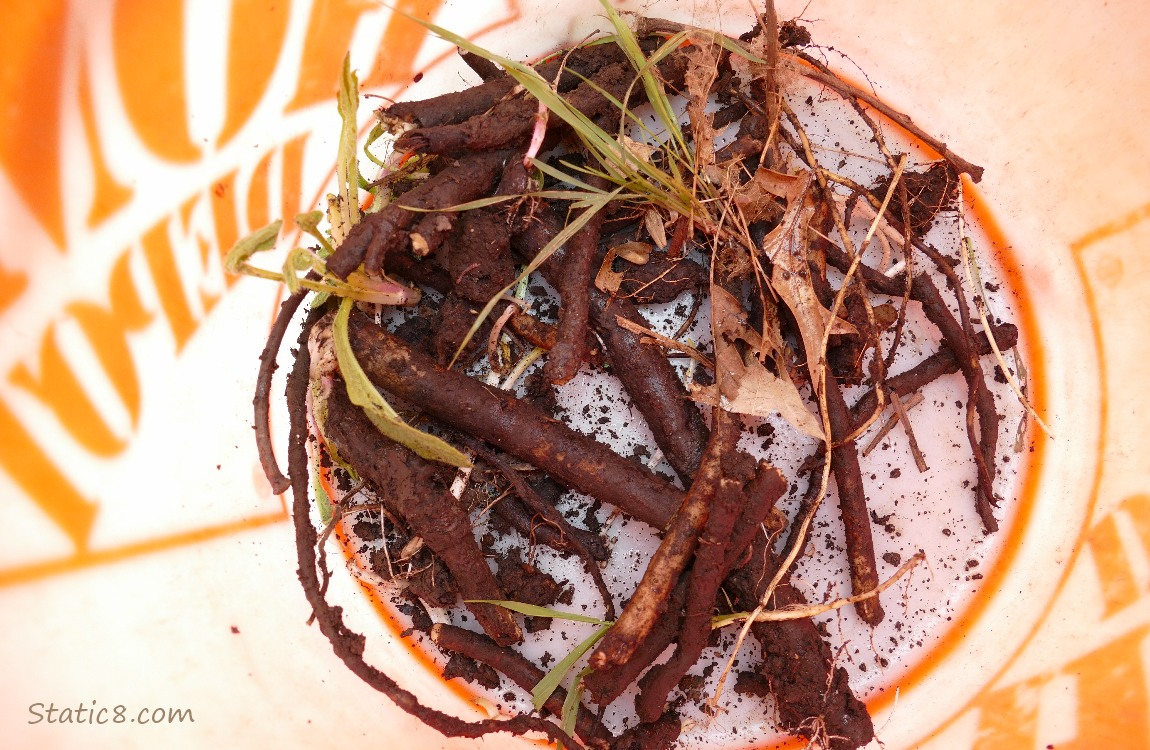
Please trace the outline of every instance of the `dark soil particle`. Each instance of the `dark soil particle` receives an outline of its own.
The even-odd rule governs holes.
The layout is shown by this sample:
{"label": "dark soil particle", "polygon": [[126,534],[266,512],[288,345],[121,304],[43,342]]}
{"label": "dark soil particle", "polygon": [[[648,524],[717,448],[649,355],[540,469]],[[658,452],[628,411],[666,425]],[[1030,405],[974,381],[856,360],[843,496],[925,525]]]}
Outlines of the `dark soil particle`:
{"label": "dark soil particle", "polygon": [[792,19],[782,22],[779,27],[779,43],[782,48],[804,46],[811,44],[812,40],[810,32],[796,21]]}
{"label": "dark soil particle", "polygon": [[539,370],[529,374],[524,380],[525,395],[524,400],[549,415],[555,415],[557,404],[555,392],[545,378],[543,372]]}
{"label": "dark soil particle", "polygon": [[396,606],[399,611],[411,619],[412,627],[400,634],[405,637],[415,632],[427,632],[433,625],[431,618],[423,604],[424,599],[413,592],[405,599],[399,599]]}
{"label": "dark soil particle", "polygon": [[358,538],[364,541],[374,541],[380,539],[382,534],[382,528],[380,522],[378,513],[370,513],[363,516],[353,524],[353,531]]}
{"label": "dark soil particle", "polygon": [[612,750],[665,750],[673,745],[678,738],[681,731],[681,722],[679,716],[673,712],[668,712],[656,722],[651,724],[640,724],[627,731],[611,744]]}
{"label": "dark soil particle", "polygon": [[498,673],[490,666],[478,663],[470,658],[457,654],[451,654],[443,671],[443,679],[448,680],[459,678],[488,689],[497,689],[501,683]]}
{"label": "dark soil particle", "polygon": [[705,678],[700,675],[693,675],[687,674],[679,682],[678,688],[682,694],[688,701],[695,702],[699,701],[703,696],[703,689],[705,685]]}
{"label": "dark soil particle", "polygon": [[871,509],[870,514],[871,521],[877,525],[885,525],[890,521],[894,514],[892,513],[881,516]]}
{"label": "dark soil particle", "polygon": [[436,606],[443,607],[453,606],[459,600],[460,592],[454,578],[442,560],[429,554],[424,554],[414,562],[424,562],[416,568],[413,562],[413,572],[404,579],[408,590],[420,599]]}
{"label": "dark soil particle", "polygon": [[548,606],[556,603],[563,592],[563,587],[550,575],[524,562],[518,549],[514,548],[504,558],[499,560],[496,576],[500,586],[505,592],[514,592],[515,600],[539,606]]}
{"label": "dark soil particle", "polygon": [[552,619],[543,617],[534,617],[528,616],[524,618],[524,629],[529,633],[538,633],[549,629],[552,624]]}
{"label": "dark soil particle", "polygon": [[738,673],[735,685],[735,691],[740,694],[757,696],[763,698],[768,698],[771,694],[770,685],[767,679],[758,673],[743,671]]}
{"label": "dark soil particle", "polygon": [[[905,186],[909,204],[912,235],[921,236],[929,230],[936,215],[941,211],[952,207],[955,200],[958,182],[957,176],[945,161],[937,161],[924,171],[910,170],[904,172],[901,182]],[[891,209],[892,222],[901,229],[901,220],[903,203],[902,191],[895,191]],[[884,196],[889,188],[889,180],[877,182],[871,189],[872,194]]]}

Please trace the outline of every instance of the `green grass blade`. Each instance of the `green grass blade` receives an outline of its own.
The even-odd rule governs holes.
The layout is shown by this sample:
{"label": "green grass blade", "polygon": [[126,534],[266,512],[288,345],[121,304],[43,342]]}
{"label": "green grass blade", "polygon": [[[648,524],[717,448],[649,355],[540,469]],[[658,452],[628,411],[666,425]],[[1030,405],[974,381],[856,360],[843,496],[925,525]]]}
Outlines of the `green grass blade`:
{"label": "green grass blade", "polygon": [[535,686],[532,691],[533,705],[537,711],[541,709],[547,700],[554,692],[562,680],[578,660],[600,640],[611,626],[610,624],[605,624],[598,627],[591,636],[579,644],[563,659],[554,666]]}
{"label": "green grass blade", "polygon": [[[678,48],[686,37],[686,32],[680,32],[669,39],[651,56],[639,71],[645,85],[652,106],[661,122],[671,135],[677,147],[675,151],[684,157],[690,170],[690,158],[692,153],[687,144],[678,115],[671,103],[661,82],[654,74],[654,67]],[[647,81],[653,82],[647,86]],[[676,173],[676,179],[680,176]]]}
{"label": "green grass blade", "polygon": [[522,614],[530,616],[581,622],[599,625],[612,624],[605,621],[588,616],[511,600],[490,600],[481,599],[477,600],[465,600],[469,603],[481,603],[495,605]]}
{"label": "green grass blade", "polygon": [[[531,95],[541,102],[557,117],[571,127],[597,159],[605,165],[616,170],[613,181],[623,185],[638,173],[648,179],[665,185],[674,178],[654,169],[622,147],[616,138],[602,129],[553,90],[550,83],[529,66],[509,60],[435,24],[409,16],[413,20],[447,41],[501,66]],[[663,109],[670,112],[670,105],[661,86],[649,71],[645,85],[650,89],[649,95],[661,100]],[[643,66],[646,61],[638,47],[633,35],[616,13],[617,19],[633,45],[633,53],[638,55],[636,66]],[[682,140],[681,131],[677,137]],[[678,130],[677,122],[673,127]]]}
{"label": "green grass blade", "polygon": [[639,70],[646,62],[646,58],[639,45],[638,40],[633,31],[620,15],[612,6],[608,0],[599,0],[608,18],[615,30],[615,41],[628,57],[635,69]]}
{"label": "green grass blade", "polygon": [[589,192],[601,193],[606,191],[596,188],[580,180],[574,176],[559,170],[553,166],[541,160],[536,160],[533,165],[545,174],[563,182],[585,190]]}
{"label": "green grass blade", "polygon": [[573,736],[576,728],[579,708],[581,704],[580,698],[582,693],[584,678],[593,671],[589,666],[580,671],[567,694],[563,703],[561,714],[561,727],[567,735]]}
{"label": "green grass blade", "polygon": [[[669,174],[629,152],[620,144],[620,140],[612,139],[610,151],[606,156],[616,165],[637,175],[641,175],[654,184],[673,190],[684,185],[676,165],[680,160],[691,172],[690,151],[679,152],[678,148],[665,150],[665,144],[661,145],[668,154],[668,161],[672,167],[672,173]],[[629,109],[625,109],[624,118],[629,119],[655,141],[659,138]],[[587,84],[616,107],[622,110],[624,105],[609,93],[590,80],[584,79]],[[614,181],[621,182],[622,175],[616,175]]]}
{"label": "green grass blade", "polygon": [[498,195],[496,196],[490,196],[456,205],[442,208],[426,208],[397,204],[399,208],[415,213],[434,213],[464,211],[487,207],[519,198],[519,195]]}
{"label": "green grass blade", "polygon": [[723,34],[711,31],[709,32],[699,31],[699,35],[708,37],[719,45],[724,49],[757,64],[768,65],[767,61],[755,55],[748,50],[737,41]]}
{"label": "green grass blade", "polygon": [[359,187],[359,175],[356,142],[357,136],[358,80],[356,74],[350,69],[350,52],[343,59],[337,104],[342,123],[337,158],[337,176],[342,203],[341,210],[346,225],[349,226],[359,221],[358,193]]}
{"label": "green grass blade", "polygon": [[437,25],[396,10],[394,11],[423,26],[445,40],[463,49],[499,65],[529,93],[542,103],[554,114],[572,127],[595,152],[607,153],[618,148],[613,138],[571,105],[553,90],[550,83],[529,66],[505,58],[478,45],[463,37]]}
{"label": "green grass blade", "polygon": [[575,201],[579,203],[573,205],[584,205],[607,192],[600,190],[590,189],[586,191],[541,191],[512,195],[491,196],[452,206],[439,208],[424,208],[400,205],[400,207],[415,213],[457,212],[478,209],[526,197],[552,200]]}
{"label": "green grass blade", "polygon": [[[651,67],[661,62],[672,54],[675,50],[679,49],[683,42],[687,40],[689,33],[687,30],[682,30],[667,38],[664,42],[647,60],[646,67]],[[645,69],[639,72],[645,72]]]}
{"label": "green grass blade", "polygon": [[609,20],[615,28],[618,43],[627,55],[638,73],[649,102],[664,125],[672,135],[680,150],[686,151],[686,142],[672,107],[661,82],[653,73],[653,68],[639,46],[638,40],[630,27],[610,4],[609,0],[600,0]]}

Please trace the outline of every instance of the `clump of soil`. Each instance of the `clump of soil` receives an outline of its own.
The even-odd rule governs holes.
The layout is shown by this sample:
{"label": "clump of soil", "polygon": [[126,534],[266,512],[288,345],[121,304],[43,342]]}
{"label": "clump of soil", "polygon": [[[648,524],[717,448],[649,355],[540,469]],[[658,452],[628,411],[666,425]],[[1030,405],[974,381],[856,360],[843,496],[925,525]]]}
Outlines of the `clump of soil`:
{"label": "clump of soil", "polygon": [[[753,664],[739,662],[734,694],[772,696],[779,728],[834,749],[860,747],[874,738],[871,720],[813,615],[847,604],[871,628],[885,620],[881,592],[922,558],[888,553],[878,558],[900,569],[885,581],[879,575],[859,436],[885,413],[907,433],[920,472],[926,469],[905,411],[917,393],[944,375],[957,374],[967,386],[965,447],[977,471],[969,511],[989,534],[996,529],[999,415],[982,358],[1015,345],[1018,332],[1008,323],[976,330],[966,290],[951,260],[922,239],[939,217],[957,209],[961,173],[976,181],[982,172],[804,52],[811,35],[794,20],[779,24],[769,4],[764,22],[738,40],[648,17],[636,20],[631,47],[610,42],[567,49],[532,68],[551,93],[520,85],[530,69],[504,71],[469,52],[482,83],[465,91],[382,107],[380,121],[400,133],[386,171],[372,187],[376,206],[345,226],[331,231],[332,253],[317,250],[311,277],[338,290],[364,282],[417,306],[398,312],[321,300],[307,314],[287,392],[292,431],[289,458],[302,583],[320,627],[352,671],[447,736],[539,732],[569,747],[665,748],[679,738],[686,703],[719,711],[730,662],[713,653],[733,647],[712,631],[717,621],[754,622],[742,631],[760,643]],[[444,673],[489,689],[534,691],[541,711],[470,723],[430,709],[366,661],[364,637],[348,630],[326,595],[329,572],[309,506],[313,477],[334,505],[328,527],[350,528],[364,574],[402,589],[413,626],[445,655]],[[791,80],[803,80],[853,107],[879,149],[881,169],[867,182],[845,176],[839,155],[818,145],[792,103]],[[546,571],[543,560],[570,560],[593,586],[603,618],[569,687],[540,692],[561,653],[530,659],[521,644],[556,628],[581,583]],[[593,371],[611,373],[652,437],[619,452],[578,430],[556,394]],[[812,606],[790,577],[829,486],[837,493],[852,600]],[[602,575],[614,553],[609,515],[620,513],[662,537],[632,589]],[[273,357],[306,289],[285,301],[265,354],[257,400],[257,436],[272,485],[286,483],[271,457],[266,416]],[[938,150],[942,160],[917,165],[887,145],[882,117]],[[785,428],[813,446],[792,477],[764,458]],[[678,136],[635,124],[674,94],[688,102]],[[582,692],[601,707],[634,700],[621,733],[582,704]],[[468,468],[451,467],[429,435],[467,453]],[[613,417],[584,405],[577,415],[611,434]],[[937,339],[937,349],[916,359],[901,348]],[[397,413],[364,404],[363,382]],[[386,425],[402,418],[425,429],[422,438]],[[788,496],[798,507],[789,519],[777,505]],[[673,328],[650,322],[668,311]],[[546,119],[532,90],[551,104]],[[527,293],[549,300],[533,309]]]}
{"label": "clump of soil", "polygon": [[[910,236],[921,237],[929,231],[937,214],[941,211],[953,209],[957,196],[959,176],[946,161],[937,161],[930,164],[925,170],[905,172],[901,180],[901,187],[893,194],[891,205],[892,225],[905,234],[905,220],[909,218]],[[882,195],[889,190],[891,183],[890,178],[884,178],[875,183],[870,189],[873,194]]]}

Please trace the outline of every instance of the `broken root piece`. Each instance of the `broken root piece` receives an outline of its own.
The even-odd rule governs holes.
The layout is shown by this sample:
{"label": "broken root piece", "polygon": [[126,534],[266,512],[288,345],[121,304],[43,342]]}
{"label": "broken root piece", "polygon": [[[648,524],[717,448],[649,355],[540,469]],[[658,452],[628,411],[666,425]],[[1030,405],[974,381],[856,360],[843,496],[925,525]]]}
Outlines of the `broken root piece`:
{"label": "broken root piece", "polygon": [[722,460],[725,454],[735,451],[741,430],[735,416],[718,409],[715,413],[716,423],[694,481],[678,509],[669,522],[662,542],[649,564],[628,605],[590,657],[591,666],[598,669],[628,661],[655,623],[666,612],[668,597],[680,574],[690,561],[707,520],[723,477]]}

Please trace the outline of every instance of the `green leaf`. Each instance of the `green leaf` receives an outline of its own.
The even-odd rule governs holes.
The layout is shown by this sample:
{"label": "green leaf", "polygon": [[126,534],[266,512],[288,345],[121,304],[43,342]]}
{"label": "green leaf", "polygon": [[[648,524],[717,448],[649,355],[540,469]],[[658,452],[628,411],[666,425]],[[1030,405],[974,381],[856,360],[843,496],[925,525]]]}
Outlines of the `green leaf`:
{"label": "green leaf", "polygon": [[320,480],[318,472],[313,472],[313,488],[316,498],[317,506],[321,523],[325,526],[331,522],[333,515],[333,507],[329,497],[324,489]]}
{"label": "green leaf", "polygon": [[333,340],[339,368],[346,384],[349,398],[354,405],[359,406],[383,435],[407,447],[425,459],[438,461],[459,467],[470,467],[471,463],[467,456],[443,440],[413,427],[404,422],[397,413],[383,398],[368,378],[355,356],[350,344],[348,333],[348,322],[351,308],[354,303],[345,297],[341,302],[333,324]]}
{"label": "green leaf", "polygon": [[480,599],[476,600],[467,600],[468,603],[481,603],[494,605],[529,616],[550,618],[589,623],[599,625],[612,624],[608,622],[587,616],[511,600],[493,600]]}
{"label": "green leaf", "polygon": [[387,165],[372,152],[370,147],[373,145],[385,135],[384,129],[381,123],[377,123],[369,133],[367,140],[362,149],[365,156],[372,162],[378,166],[386,169]]}
{"label": "green leaf", "polygon": [[341,203],[341,212],[345,224],[349,226],[359,221],[358,195],[359,185],[359,174],[356,144],[357,136],[358,84],[357,75],[350,69],[350,52],[343,59],[337,104],[342,123],[337,160],[337,177],[339,184]]}
{"label": "green leaf", "polygon": [[291,293],[296,293],[302,286],[298,272],[311,270],[316,267],[322,272],[324,265],[320,259],[309,250],[301,247],[296,247],[289,252],[284,262],[282,272],[283,280]]}
{"label": "green leaf", "polygon": [[605,624],[598,627],[591,636],[579,644],[562,660],[555,665],[535,686],[532,691],[533,703],[536,710],[540,710],[547,700],[553,693],[564,677],[579,659],[601,639],[610,628],[612,624]]}
{"label": "green leaf", "polygon": [[238,240],[226,256],[225,261],[225,269],[231,274],[246,274],[276,280],[282,279],[279,274],[250,266],[247,261],[257,253],[273,249],[275,245],[282,226],[282,220],[276,220],[264,227]]}
{"label": "green leaf", "polygon": [[314,210],[309,212],[297,214],[295,218],[296,225],[306,233],[311,236],[319,242],[321,246],[320,255],[324,258],[328,257],[333,251],[329,241],[319,229],[319,222],[324,218],[324,213],[319,210]]}
{"label": "green leaf", "polygon": [[568,736],[573,736],[576,728],[578,713],[581,703],[580,699],[584,678],[593,671],[589,666],[580,671],[567,694],[563,703],[561,714],[561,728]]}

